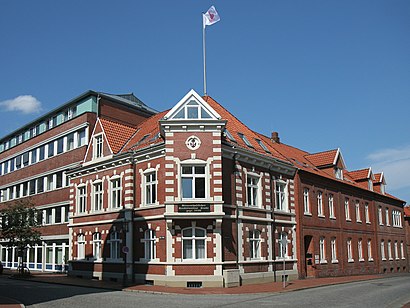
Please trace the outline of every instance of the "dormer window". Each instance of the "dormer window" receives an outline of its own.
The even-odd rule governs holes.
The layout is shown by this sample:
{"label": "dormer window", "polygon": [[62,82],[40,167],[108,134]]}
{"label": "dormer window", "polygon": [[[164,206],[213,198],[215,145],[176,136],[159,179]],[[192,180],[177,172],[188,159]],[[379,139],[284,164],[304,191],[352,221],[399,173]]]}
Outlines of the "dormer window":
{"label": "dormer window", "polygon": [[382,183],[380,186],[380,190],[382,194],[385,194],[385,184]]}
{"label": "dormer window", "polygon": [[212,118],[210,114],[200,105],[194,100],[192,100],[186,104],[175,114],[174,119],[210,119]]}
{"label": "dormer window", "polygon": [[372,191],[373,191],[373,183],[371,179],[369,179],[368,182],[368,189]]}
{"label": "dormer window", "polygon": [[343,180],[343,170],[340,168],[336,167],[335,170],[335,177],[338,179]]}
{"label": "dormer window", "polygon": [[259,139],[255,139],[260,146],[265,152],[270,153],[269,149],[268,149],[264,143]]}
{"label": "dormer window", "polygon": [[252,144],[251,144],[244,134],[240,133],[238,133],[239,136],[247,146],[253,148]]}
{"label": "dormer window", "polygon": [[230,132],[225,128],[224,131],[225,136],[231,141],[236,143],[237,142]]}

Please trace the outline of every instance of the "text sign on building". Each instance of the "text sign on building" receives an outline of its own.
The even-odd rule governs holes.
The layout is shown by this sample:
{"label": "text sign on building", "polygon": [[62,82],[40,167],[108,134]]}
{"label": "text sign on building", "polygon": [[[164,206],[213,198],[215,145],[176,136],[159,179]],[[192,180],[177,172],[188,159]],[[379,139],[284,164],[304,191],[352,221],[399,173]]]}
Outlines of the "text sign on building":
{"label": "text sign on building", "polygon": [[180,204],[182,205],[178,205],[178,212],[193,213],[206,212],[210,212],[210,205],[208,204]]}

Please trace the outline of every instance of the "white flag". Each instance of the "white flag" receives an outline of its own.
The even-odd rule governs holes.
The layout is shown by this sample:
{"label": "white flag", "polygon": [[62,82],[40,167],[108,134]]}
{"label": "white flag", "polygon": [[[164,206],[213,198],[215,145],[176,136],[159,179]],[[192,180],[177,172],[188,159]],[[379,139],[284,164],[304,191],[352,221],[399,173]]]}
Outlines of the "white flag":
{"label": "white flag", "polygon": [[214,6],[211,6],[207,12],[203,14],[203,25],[204,29],[207,25],[212,25],[217,22],[220,21],[220,18]]}

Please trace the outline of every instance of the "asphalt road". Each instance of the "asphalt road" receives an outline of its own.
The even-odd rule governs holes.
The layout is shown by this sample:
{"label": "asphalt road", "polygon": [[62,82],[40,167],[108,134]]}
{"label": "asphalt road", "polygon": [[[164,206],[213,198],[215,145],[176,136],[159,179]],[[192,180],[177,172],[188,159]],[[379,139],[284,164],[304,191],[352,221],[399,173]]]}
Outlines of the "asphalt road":
{"label": "asphalt road", "polygon": [[197,307],[305,307],[401,307],[410,301],[410,275],[336,285],[283,293],[246,294],[238,295],[189,295],[167,294],[154,294],[118,291],[111,291],[99,289],[59,285],[9,279],[0,276],[0,296],[17,299],[28,307],[56,307],[60,308],[71,307],[96,307],[100,308],[111,307],[153,307],[157,308],[164,307],[192,308]]}

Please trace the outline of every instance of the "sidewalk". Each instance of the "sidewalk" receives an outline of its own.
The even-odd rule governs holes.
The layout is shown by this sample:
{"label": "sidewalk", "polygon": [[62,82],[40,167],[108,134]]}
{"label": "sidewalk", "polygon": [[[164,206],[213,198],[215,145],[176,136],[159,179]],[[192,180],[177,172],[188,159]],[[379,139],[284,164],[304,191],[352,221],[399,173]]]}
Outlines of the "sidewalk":
{"label": "sidewalk", "polygon": [[[268,283],[247,285],[229,288],[196,288],[174,287],[143,285],[134,285],[125,287],[119,282],[115,282],[77,278],[58,273],[44,273],[32,273],[32,276],[28,278],[17,278],[20,279],[25,279],[39,282],[87,287],[98,288],[113,290],[119,290],[140,292],[155,293],[198,294],[233,294],[256,293],[263,293],[286,292],[317,287],[352,282],[384,278],[391,276],[385,274],[352,276],[316,278],[289,281],[284,289],[282,282],[272,282]],[[13,273],[5,270],[5,275]]]}

